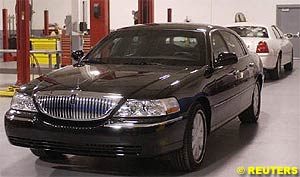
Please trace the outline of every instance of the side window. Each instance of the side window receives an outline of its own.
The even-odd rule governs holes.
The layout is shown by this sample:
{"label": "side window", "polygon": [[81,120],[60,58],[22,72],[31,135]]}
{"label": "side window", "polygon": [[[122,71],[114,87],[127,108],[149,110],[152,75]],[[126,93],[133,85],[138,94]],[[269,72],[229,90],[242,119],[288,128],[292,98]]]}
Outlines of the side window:
{"label": "side window", "polygon": [[211,39],[212,47],[214,58],[215,59],[217,59],[220,53],[225,52],[229,52],[228,46],[226,44],[222,37],[219,33],[220,32],[213,32],[212,35]]}
{"label": "side window", "polygon": [[277,30],[280,36],[280,38],[284,38],[284,34],[276,25],[275,27]]}
{"label": "side window", "polygon": [[274,33],[277,39],[280,39],[280,35],[276,28],[274,27],[276,26],[272,26],[272,30]]}
{"label": "side window", "polygon": [[228,46],[231,53],[235,53],[236,54],[238,58],[242,57],[246,55],[246,52],[239,39],[234,35],[230,33],[225,31],[221,31],[221,33],[225,40]]}

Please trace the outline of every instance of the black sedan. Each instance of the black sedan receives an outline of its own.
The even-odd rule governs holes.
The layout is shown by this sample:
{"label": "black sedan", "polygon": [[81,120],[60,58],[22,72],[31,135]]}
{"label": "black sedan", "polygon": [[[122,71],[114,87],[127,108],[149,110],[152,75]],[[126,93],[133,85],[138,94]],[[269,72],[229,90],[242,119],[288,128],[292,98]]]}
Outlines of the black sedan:
{"label": "black sedan", "polygon": [[245,45],[235,32],[223,27],[197,24],[150,24],[124,28],[113,32],[100,42],[84,57],[81,51],[74,52],[72,56],[77,62],[72,66],[68,66],[41,77],[20,88],[13,98],[10,109],[5,116],[5,128],[10,143],[14,145],[29,148],[36,155],[44,158],[67,154],[90,156],[123,157],[155,157],[163,155],[169,156],[173,165],[178,169],[186,171],[196,170],[204,158],[207,137],[210,133],[238,116],[242,123],[256,123],[260,115],[261,93],[264,78],[262,64],[259,57],[255,54],[248,51]]}

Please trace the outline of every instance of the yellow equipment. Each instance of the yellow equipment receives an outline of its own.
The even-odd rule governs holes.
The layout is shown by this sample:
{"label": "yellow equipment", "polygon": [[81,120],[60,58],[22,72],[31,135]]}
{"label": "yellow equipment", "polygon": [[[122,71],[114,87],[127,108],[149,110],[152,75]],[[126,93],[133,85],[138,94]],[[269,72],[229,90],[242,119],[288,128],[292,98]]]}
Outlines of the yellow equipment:
{"label": "yellow equipment", "polygon": [[[32,38],[30,39],[32,46],[32,50],[41,50],[45,51],[46,50],[53,51],[57,50],[57,43],[58,39],[54,38]],[[34,54],[39,64],[44,65],[48,65],[49,63],[49,58],[48,54]],[[52,56],[52,63],[54,64],[58,63],[56,61],[56,56],[54,53]]]}
{"label": "yellow equipment", "polygon": [[20,87],[13,86],[9,86],[11,87],[7,87],[7,89],[3,91],[4,90],[0,90],[0,96],[3,97],[13,97],[16,92],[19,88]]}

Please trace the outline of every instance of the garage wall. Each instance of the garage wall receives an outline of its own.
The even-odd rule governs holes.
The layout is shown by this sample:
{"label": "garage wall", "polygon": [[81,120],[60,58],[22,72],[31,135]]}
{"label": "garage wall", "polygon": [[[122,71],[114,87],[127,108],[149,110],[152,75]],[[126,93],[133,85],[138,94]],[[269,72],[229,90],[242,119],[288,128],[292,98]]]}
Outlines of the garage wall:
{"label": "garage wall", "polygon": [[[112,30],[115,29],[126,26],[133,25],[134,25],[133,15],[132,14],[132,10],[137,10],[138,8],[138,0],[110,0],[110,25]],[[156,0],[159,1],[165,1],[163,0]]]}
{"label": "garage wall", "polygon": [[173,8],[173,22],[182,22],[188,17],[192,22],[199,23],[207,23],[223,25],[234,23],[234,17],[237,12],[242,12],[247,16],[248,21],[265,24],[276,24],[276,5],[283,4],[300,4],[300,0],[252,0],[248,1],[242,0],[186,0],[182,1],[176,0],[163,0],[155,3],[156,10],[155,15],[156,22],[166,22],[167,16],[167,8]]}
{"label": "garage wall", "polygon": [[36,13],[34,14],[33,19],[33,29],[43,29],[44,27],[44,19],[43,21],[44,15],[44,10],[48,10],[50,15],[50,23],[57,23],[62,27],[64,23],[65,17],[67,15],[71,15],[72,6],[71,5],[71,1],[73,0],[34,0],[34,9]]}
{"label": "garage wall", "polygon": [[[245,13],[248,20],[259,23],[274,24],[276,23],[276,5],[281,4],[300,4],[300,0],[252,0],[248,1],[244,0],[155,0],[155,22],[167,22],[167,8],[173,8],[173,22],[184,22],[187,16],[192,22],[199,23],[210,23],[224,25],[229,24],[234,22],[234,16],[236,12],[241,12]],[[56,22],[63,26],[65,16],[71,14],[72,8],[71,4],[72,0],[34,0],[34,8],[36,12],[33,18],[33,29],[37,29],[39,30],[43,29],[43,10],[48,9],[50,13],[50,23]],[[138,0],[110,0],[111,10],[111,28],[114,29],[129,25],[133,25],[133,19],[132,10],[137,10],[138,6]],[[10,12],[14,12],[15,0],[0,0],[0,9],[4,8],[8,8]],[[2,28],[2,13],[0,13],[0,28]]]}
{"label": "garage wall", "polygon": [[[237,12],[243,12],[246,16],[249,21],[264,24],[276,24],[276,5],[283,4],[300,4],[300,0],[253,0],[249,1],[241,0],[155,0],[155,22],[167,22],[167,9],[172,7],[173,11],[173,22],[184,22],[186,18],[190,19],[193,23],[208,23],[221,25],[225,25],[229,24],[234,23],[234,17]],[[116,0],[111,0],[111,28],[114,29],[133,24],[133,19],[131,12],[133,9],[137,9],[137,0],[128,0],[124,1]]]}
{"label": "garage wall", "polygon": [[[33,16],[33,29],[37,30],[41,30],[43,29],[44,21],[44,10],[49,10],[50,18],[50,23],[57,23],[61,26],[63,26],[65,17],[66,15],[70,15],[72,9],[71,4],[72,0],[34,0],[34,11],[36,12]],[[0,11],[1,9],[0,16],[0,30],[2,30],[2,11],[3,7],[8,9],[10,14],[14,14],[15,10],[15,4],[16,0],[0,0]]]}
{"label": "garage wall", "polygon": [[[235,12],[243,12],[246,16],[247,17],[249,22],[253,22],[258,23],[272,25],[272,24],[276,24],[276,5],[283,4],[300,4],[300,0],[255,0],[247,1],[229,0],[223,1],[219,0],[217,4],[214,5],[213,22],[214,23],[222,25],[225,25],[229,23],[232,23],[234,19]],[[227,5],[230,4],[230,6]],[[223,8],[226,7],[226,9]]]}
{"label": "garage wall", "polygon": [[184,22],[186,18],[190,19],[192,23],[210,23],[211,21],[211,1],[213,0],[182,0],[184,1],[176,0],[162,0],[164,1],[155,2],[155,21],[158,22],[167,22],[167,11],[168,7],[173,9],[173,22]]}

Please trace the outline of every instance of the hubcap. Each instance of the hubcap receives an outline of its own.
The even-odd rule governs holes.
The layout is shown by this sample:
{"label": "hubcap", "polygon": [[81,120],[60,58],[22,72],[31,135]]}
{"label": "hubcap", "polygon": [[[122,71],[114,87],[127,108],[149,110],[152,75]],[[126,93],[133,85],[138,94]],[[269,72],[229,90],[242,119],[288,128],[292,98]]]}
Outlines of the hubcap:
{"label": "hubcap", "polygon": [[253,101],[253,106],[254,112],[256,116],[259,114],[260,100],[259,89],[257,85],[256,85],[254,90]]}
{"label": "hubcap", "polygon": [[195,116],[193,124],[192,135],[192,146],[193,156],[195,161],[198,162],[201,160],[202,150],[203,152],[204,138],[204,126],[203,121],[204,115],[202,111],[198,111],[196,115]]}

